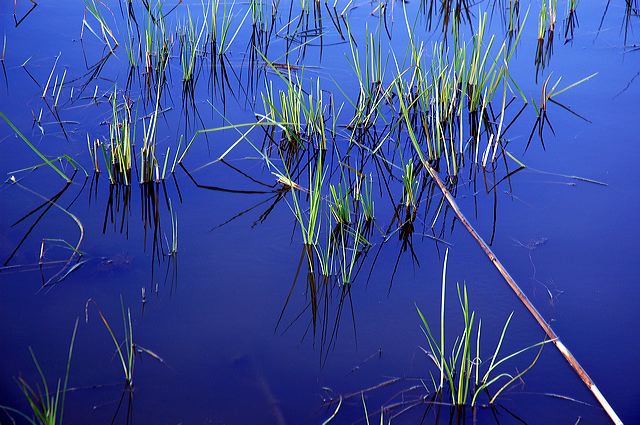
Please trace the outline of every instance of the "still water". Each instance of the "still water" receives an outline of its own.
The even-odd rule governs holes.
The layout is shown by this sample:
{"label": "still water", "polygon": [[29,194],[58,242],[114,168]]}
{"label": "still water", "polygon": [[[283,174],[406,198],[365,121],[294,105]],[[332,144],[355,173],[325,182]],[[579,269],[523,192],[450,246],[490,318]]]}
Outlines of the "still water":
{"label": "still water", "polygon": [[[409,65],[409,45],[423,46],[423,63],[432,65],[433,45],[444,39],[453,50],[452,22],[458,20],[460,39],[470,45],[486,12],[485,46],[494,35],[491,62],[509,30],[509,2],[350,2],[276,5],[251,3],[263,12],[264,32],[256,32],[249,3],[219,5],[218,16],[230,16],[224,55],[210,53],[211,5],[190,1],[158,5],[135,1],[98,3],[107,29],[78,1],[1,3],[0,24],[4,41],[0,110],[48,159],[69,155],[53,164],[72,180],[68,183],[40,159],[5,121],[0,122],[0,260],[0,404],[26,412],[29,407],[17,383],[19,377],[32,384],[40,379],[28,347],[33,350],[52,390],[64,373],[74,322],[79,319],[64,410],[64,423],[225,424],[321,424],[339,408],[331,423],[354,423],[379,422],[381,408],[390,423],[607,424],[607,416],[552,344],[547,344],[534,366],[491,405],[484,394],[478,408],[452,409],[448,399],[435,398],[432,377],[439,379],[416,309],[421,308],[433,330],[439,330],[442,266],[448,248],[446,322],[447,351],[464,329],[455,284],[467,285],[471,307],[482,322],[481,360],[489,364],[506,319],[514,312],[502,347],[503,356],[543,340],[545,336],[426,177],[403,129],[381,119],[361,141],[349,136],[360,85],[352,54],[357,50],[364,65],[379,44],[385,88]],[[625,423],[640,423],[636,310],[640,300],[637,254],[639,197],[637,102],[640,96],[640,48],[637,1],[578,2],[572,34],[568,25],[569,5],[559,1],[552,50],[542,51],[544,64],[535,62],[541,1],[519,2],[521,34],[509,63],[510,82],[497,170],[484,174],[472,151],[466,153],[454,190],[457,203],[549,323],[582,364]],[[336,125],[325,152],[320,241],[341,233],[328,205],[336,205],[327,185],[371,181],[375,216],[362,244],[353,239],[337,248],[328,278],[306,258],[321,257],[322,245],[307,252],[297,219],[295,193],[304,217],[309,213],[310,176],[318,157],[312,146],[287,158],[270,144],[280,140],[280,129],[242,127],[197,134],[197,130],[257,122],[266,111],[263,96],[270,80],[276,93],[287,78],[305,83],[305,96],[321,84],[328,128]],[[119,108],[129,98],[136,134],[131,182],[111,184],[101,149],[96,150],[101,173],[95,173],[86,138],[109,144],[113,92]],[[164,83],[159,86],[145,69],[145,33],[163,13],[170,47]],[[132,388],[126,388],[118,352],[99,314],[103,313],[120,341],[124,340],[122,305],[130,311],[136,354]],[[143,136],[156,109],[158,173],[167,161],[164,181],[139,185]],[[419,197],[409,231],[404,215],[403,170],[411,156],[418,171],[412,180]],[[192,84],[184,84],[181,34],[188,34],[191,23],[198,41]],[[549,102],[541,137],[535,123],[546,80],[562,89],[593,74],[597,74]],[[499,372],[517,375],[532,362],[538,350],[530,350],[504,364]],[[273,172],[286,164],[299,190],[278,182]],[[492,101],[492,118],[501,115],[503,84]],[[353,197],[351,230],[363,222]],[[7,410],[0,423],[25,420]],[[174,161],[190,140],[195,140],[180,163]],[[384,137],[381,159],[371,152]],[[131,69],[129,52],[138,64]]]}

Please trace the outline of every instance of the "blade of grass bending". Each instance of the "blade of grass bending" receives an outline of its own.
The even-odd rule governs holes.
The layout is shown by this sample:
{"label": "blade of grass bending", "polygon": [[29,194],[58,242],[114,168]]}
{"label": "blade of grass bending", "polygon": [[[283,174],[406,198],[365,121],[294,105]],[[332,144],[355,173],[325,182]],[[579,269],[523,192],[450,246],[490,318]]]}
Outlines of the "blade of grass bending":
{"label": "blade of grass bending", "polygon": [[42,160],[64,179],[68,184],[71,180],[43,154],[23,135],[20,131],[8,118],[4,113],[0,112],[0,116],[14,131],[29,147],[32,151],[38,155]]}
{"label": "blade of grass bending", "polygon": [[341,407],[343,399],[341,395],[337,406],[335,410],[332,415],[323,422],[322,425],[327,425],[335,418],[339,411]]}
{"label": "blade of grass bending", "polygon": [[114,344],[122,365],[125,376],[128,379],[129,375],[127,368],[127,363],[125,360],[120,344],[117,339],[106,318],[100,309],[97,304],[93,299],[89,299],[86,303],[85,308],[85,318],[88,323],[88,308],[90,303],[93,303],[95,305],[99,315],[108,332],[109,333]]}
{"label": "blade of grass bending", "polygon": [[[514,382],[519,379],[526,373],[535,365],[541,354],[543,349],[546,342],[551,342],[548,340],[538,344],[540,344],[540,348],[537,353],[530,365],[517,375],[513,377],[494,394],[490,401],[490,404],[493,404],[498,396],[507,388]],[[533,348],[529,347],[527,348]]]}
{"label": "blade of grass bending", "polygon": [[79,318],[76,318],[69,349],[67,365],[62,393],[61,405],[60,410],[60,418],[59,423],[63,425],[63,419],[65,400],[65,396],[67,391],[69,375],[73,351],[79,320]]}

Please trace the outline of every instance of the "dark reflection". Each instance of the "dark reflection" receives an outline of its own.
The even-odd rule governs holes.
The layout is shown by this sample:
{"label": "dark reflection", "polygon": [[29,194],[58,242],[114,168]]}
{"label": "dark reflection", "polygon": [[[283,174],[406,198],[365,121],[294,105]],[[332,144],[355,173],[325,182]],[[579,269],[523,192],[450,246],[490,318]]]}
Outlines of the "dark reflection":
{"label": "dark reflection", "polygon": [[[119,269],[129,262],[126,258],[120,259],[116,256],[98,258],[84,254],[82,245],[86,228],[78,217],[72,212],[72,208],[86,191],[89,208],[101,207],[98,201],[100,177],[97,173],[76,183],[77,171],[71,178],[54,196],[46,197],[17,181],[13,183],[14,186],[42,200],[42,202],[27,212],[10,226],[15,229],[28,222],[28,226],[15,246],[4,261],[0,271],[9,272],[40,270],[42,287],[46,288],[61,282],[87,262],[97,263],[101,270]],[[142,233],[142,250],[150,254],[150,289],[157,292],[158,288],[155,277],[156,269],[165,262],[163,281],[165,286],[169,286],[172,293],[178,285],[178,214],[173,205],[164,182],[136,185],[108,184],[108,195],[104,209],[101,229],[103,234],[107,235],[109,231],[123,235],[127,240],[140,229]],[[45,218],[51,215],[51,211],[60,211],[76,224],[80,232],[79,239],[75,242],[58,237],[51,237],[45,234],[41,241],[38,262],[31,264],[12,264],[36,229],[46,223]],[[132,213],[132,192],[139,187],[140,224],[131,225]],[[71,252],[66,259],[51,258],[51,253],[61,250]],[[63,198],[73,186],[78,188],[77,193],[65,204]],[[48,277],[45,271],[52,268],[57,271]],[[177,189],[177,180],[173,179]]]}
{"label": "dark reflection", "polygon": [[[61,238],[42,237],[37,266],[40,272],[42,288],[48,287],[60,282],[84,263],[81,259],[83,255],[81,248],[84,237],[84,227],[78,218],[69,211],[79,194],[65,207],[61,205],[61,198],[73,184],[78,171],[75,171],[67,182],[57,193],[50,197],[46,197],[16,180],[11,181],[13,185],[42,200],[43,202],[29,211],[10,226],[15,227],[29,219],[35,217],[3,264],[2,271],[27,271],[33,269],[34,264],[16,265],[10,264],[20,249],[39,224],[52,209],[60,211],[74,221],[79,230],[79,236],[76,244]],[[49,251],[54,248],[60,248],[71,253],[65,260],[48,259]],[[53,267],[58,269],[53,275],[46,277],[44,269]],[[84,190],[87,179],[83,180],[79,193]]]}
{"label": "dark reflection", "polygon": [[[392,377],[371,386],[345,394],[338,394],[328,387],[324,387],[322,410],[325,417],[337,410],[337,418],[347,418],[355,423],[364,422],[368,419],[370,423],[433,424],[449,425],[456,424],[534,424],[539,423],[539,417],[528,418],[529,414],[517,411],[521,409],[509,407],[505,403],[481,404],[474,406],[462,406],[454,405],[442,399],[439,393],[425,393],[425,383],[417,379],[409,378]],[[587,404],[577,399],[551,394],[533,394],[549,400],[560,399],[568,407],[573,404],[577,406]]]}
{"label": "dark reflection", "polygon": [[123,390],[119,399],[114,413],[111,422],[112,425],[118,423],[123,423],[127,425],[133,424],[133,401],[134,395],[133,390],[129,389]]}
{"label": "dark reflection", "polygon": [[[350,284],[341,284],[336,277],[327,275],[317,271],[321,268],[316,264],[315,255],[311,246],[304,246],[295,273],[294,278],[275,326],[275,332],[285,333],[298,323],[303,328],[302,341],[310,334],[314,346],[318,344],[321,366],[325,363],[329,354],[337,342],[344,309],[348,308],[353,328],[354,341],[357,347],[356,318]],[[304,279],[305,286],[302,292],[304,300],[301,306],[290,306],[293,300],[298,279]],[[306,269],[305,277],[300,277],[301,271]],[[288,308],[294,309],[291,313],[287,314]],[[285,320],[286,315],[291,318]]]}
{"label": "dark reflection", "polygon": [[[622,19],[623,42],[625,48],[629,47],[636,51],[638,47],[636,44],[629,45],[629,35],[633,33],[633,24],[640,21],[640,5],[638,0],[624,0],[624,11]],[[602,29],[603,25],[610,8],[611,0],[607,0],[603,13],[600,19],[600,23],[598,29],[598,34]]]}
{"label": "dark reflection", "polygon": [[31,4],[30,8],[19,17],[18,18],[18,13],[17,6],[18,2],[14,0],[14,6],[13,17],[16,29],[25,19],[27,19],[31,13],[35,10],[38,5],[36,1],[34,0],[28,0]]}
{"label": "dark reflection", "polygon": [[576,4],[574,1],[568,8],[567,16],[565,18],[564,23],[565,29],[564,31],[565,45],[573,40],[575,30],[579,27],[579,23]]}
{"label": "dark reflection", "polygon": [[457,34],[457,32],[461,25],[467,24],[472,26],[472,17],[470,9],[472,3],[467,0],[420,0],[420,8],[427,20],[427,29],[430,31],[438,25],[442,33],[446,37],[450,29]]}

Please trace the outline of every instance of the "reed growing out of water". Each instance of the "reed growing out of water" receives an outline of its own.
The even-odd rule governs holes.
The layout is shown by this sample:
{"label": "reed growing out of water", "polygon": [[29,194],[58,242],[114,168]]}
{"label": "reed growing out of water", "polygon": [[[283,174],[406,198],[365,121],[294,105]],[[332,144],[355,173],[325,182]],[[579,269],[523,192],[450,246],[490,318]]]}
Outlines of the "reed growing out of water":
{"label": "reed growing out of water", "polygon": [[332,214],[339,225],[348,225],[351,221],[351,211],[349,191],[346,183],[339,183],[336,185],[330,184],[329,188],[332,196],[332,201],[330,208]]}
{"label": "reed growing out of water", "polygon": [[127,26],[127,38],[126,42],[124,46],[129,64],[131,69],[137,68],[139,60],[141,56],[141,43],[139,39],[136,39],[135,35],[132,34],[132,29],[130,23]]}
{"label": "reed growing out of water", "polygon": [[158,85],[162,85],[165,81],[165,73],[169,63],[171,50],[173,43],[173,39],[167,30],[162,6],[163,2],[158,2],[153,10],[150,6],[147,11],[146,22],[144,37],[144,55],[146,79],[149,86],[153,80]]}
{"label": "reed growing out of water", "polygon": [[[304,244],[309,247],[317,245],[321,229],[322,215],[322,194],[326,172],[321,155],[318,155],[315,167],[309,167],[309,185],[308,196],[309,202],[308,213],[303,213],[302,202],[297,195],[300,188],[293,184],[289,185],[291,193],[293,204],[292,210],[300,227]],[[284,176],[288,181],[292,183],[291,176]]]}
{"label": "reed growing out of water", "polygon": [[133,339],[133,328],[130,309],[125,309],[123,300],[121,296],[121,307],[123,326],[123,339],[119,340],[116,336],[109,322],[97,304],[93,299],[89,299],[85,305],[85,319],[87,323],[89,319],[89,308],[90,304],[94,305],[103,324],[110,336],[114,344],[116,352],[123,370],[125,385],[128,389],[133,387],[133,377],[135,361],[136,346]]}
{"label": "reed growing out of water", "polygon": [[541,3],[541,8],[539,13],[538,22],[538,43],[544,42],[545,35],[547,30],[547,26],[549,18],[548,17],[548,13],[547,2],[543,0]]}
{"label": "reed growing out of water", "polygon": [[373,195],[373,177],[370,175],[369,177],[365,176],[361,179],[359,185],[357,189],[356,196],[360,203],[362,210],[363,215],[366,223],[370,223],[374,220],[375,216],[374,204]]}
{"label": "reed growing out of water", "polygon": [[415,210],[417,207],[416,201],[417,201],[418,184],[416,176],[416,171],[413,163],[413,159],[410,159],[406,164],[404,168],[402,177],[403,185],[403,201],[405,208]]}
{"label": "reed growing out of water", "polygon": [[49,384],[33,350],[29,346],[29,351],[39,375],[40,380],[39,384],[30,384],[21,376],[16,379],[21,392],[28,402],[30,409],[29,414],[8,406],[0,406],[0,409],[19,415],[28,421],[31,425],[62,425],[64,416],[65,405],[65,401],[67,393],[71,363],[74,345],[77,332],[78,320],[76,320],[69,347],[65,374],[62,379],[58,379],[55,389],[49,386]]}
{"label": "reed growing out of water", "polygon": [[182,77],[183,83],[190,83],[193,81],[195,72],[197,55],[201,48],[200,46],[202,38],[205,33],[207,16],[205,15],[204,19],[205,19],[199,31],[196,29],[189,8],[188,11],[188,16],[187,20],[178,31],[178,35],[180,51],[180,60],[182,71]]}
{"label": "reed growing out of water", "polygon": [[[541,354],[543,345],[552,341],[547,339],[514,352],[503,357],[499,357],[505,336],[513,313],[508,318],[504,326],[488,367],[483,370],[483,363],[481,355],[481,335],[482,321],[475,327],[476,313],[470,310],[469,301],[466,285],[457,285],[458,300],[461,307],[464,324],[462,333],[457,337],[450,351],[446,349],[445,338],[448,329],[445,321],[446,275],[448,250],[446,250],[442,276],[440,315],[440,331],[439,338],[435,337],[433,332],[421,310],[416,306],[423,328],[429,349],[424,351],[438,369],[439,375],[439,381],[431,377],[434,390],[442,396],[448,395],[455,406],[476,406],[479,396],[491,387],[501,385],[489,399],[489,403],[493,404],[501,393],[520,378],[534,366]],[[505,372],[498,373],[497,368],[507,361],[518,357],[533,348],[540,348],[533,360],[525,369],[513,375]]]}
{"label": "reed growing out of water", "polygon": [[282,129],[282,140],[287,143],[280,146],[283,151],[292,153],[304,148],[311,144],[315,144],[316,148],[325,151],[327,147],[327,135],[325,119],[326,107],[323,98],[323,92],[318,78],[309,92],[304,90],[300,78],[292,76],[291,68],[287,66],[287,74],[281,73],[274,64],[269,62],[270,66],[274,69],[285,84],[285,88],[274,92],[273,81],[268,81],[262,94],[263,107],[265,112],[272,122],[279,123],[278,127]]}
{"label": "reed growing out of water", "polygon": [[[143,144],[140,153],[140,183],[158,182],[161,178],[159,164],[156,154],[157,138],[157,125],[159,116],[160,100],[160,83],[157,87],[155,108],[153,113],[148,118],[148,123],[143,119]],[[164,169],[166,169],[166,162],[168,159],[169,152],[167,152]],[[164,179],[164,171],[162,177]]]}
{"label": "reed growing out of water", "polygon": [[509,16],[507,30],[508,34],[512,34],[516,32],[520,25],[519,19],[520,13],[520,0],[509,0],[509,5],[508,18]]}
{"label": "reed growing out of water", "polygon": [[556,0],[548,0],[548,2],[543,0],[541,3],[541,7],[538,19],[538,37],[535,58],[534,62],[536,66],[536,82],[538,76],[539,70],[545,68],[545,67],[550,59],[553,49],[553,41],[556,16]]}
{"label": "reed growing out of water", "polygon": [[542,85],[540,99],[538,105],[533,98],[532,101],[537,117],[531,132],[525,149],[529,149],[528,148],[536,130],[544,149],[545,148],[543,134],[546,125],[553,131],[548,115],[548,107],[550,102],[559,106],[563,109],[580,118],[585,119],[566,106],[554,99],[561,94],[589,80],[598,74],[594,73],[561,89],[558,88],[561,81],[561,77],[557,79],[555,83],[550,87],[551,76],[547,77]]}
{"label": "reed growing out of water", "polygon": [[555,26],[557,18],[557,0],[547,0],[549,1],[548,12],[549,27],[548,29],[549,33],[548,37],[553,38],[553,35],[555,31]]}
{"label": "reed growing out of water", "polygon": [[334,238],[332,230],[332,222],[331,215],[329,215],[326,224],[326,239],[320,244],[315,245],[314,247],[320,268],[319,272],[323,277],[328,278],[334,273],[334,263],[335,265],[334,253],[335,249],[334,244]]}
{"label": "reed growing out of water", "polygon": [[375,125],[378,119],[383,117],[382,107],[390,100],[390,90],[384,88],[384,82],[387,58],[383,59],[381,47],[381,40],[380,29],[377,35],[370,33],[366,25],[365,30],[365,46],[364,59],[362,59],[348,20],[345,18],[345,22],[351,55],[350,64],[358,83],[358,93],[355,101],[349,100],[354,108],[354,115],[347,127],[356,131],[369,128]]}
{"label": "reed growing out of water", "polygon": [[136,128],[135,119],[132,118],[131,105],[128,99],[123,96],[123,100],[122,107],[119,106],[117,100],[117,88],[114,88],[114,92],[111,96],[112,118],[109,124],[110,137],[109,138],[109,152],[107,153],[103,144],[102,147],[111,184],[122,183],[128,186],[131,182],[131,171],[133,160],[133,148],[136,132]]}
{"label": "reed growing out of water", "polygon": [[364,247],[370,244],[364,236],[363,231],[364,220],[361,216],[358,220],[355,228],[341,228],[339,231],[339,237],[340,239],[338,249],[339,253],[340,275],[342,285],[351,285],[353,281],[353,274],[356,263]]}
{"label": "reed growing out of water", "polygon": [[[249,7],[235,30],[235,32],[231,33],[234,14],[234,10],[236,3],[232,2],[229,8],[226,1],[216,0],[211,0],[211,15],[209,29],[209,36],[212,49],[211,53],[220,56],[225,55],[228,51],[236,38],[249,14],[254,11],[253,8]],[[222,10],[219,9],[222,2]]]}

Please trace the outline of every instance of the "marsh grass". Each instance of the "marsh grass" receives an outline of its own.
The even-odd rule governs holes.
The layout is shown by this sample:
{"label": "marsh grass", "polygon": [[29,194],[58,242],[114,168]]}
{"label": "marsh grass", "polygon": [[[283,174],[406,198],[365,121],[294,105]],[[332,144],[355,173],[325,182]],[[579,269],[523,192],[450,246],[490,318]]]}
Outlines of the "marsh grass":
{"label": "marsh grass", "polygon": [[[291,197],[293,204],[292,210],[301,230],[303,242],[306,246],[314,246],[317,244],[321,228],[322,218],[322,213],[321,209],[322,205],[323,187],[325,183],[326,169],[321,155],[318,155],[315,167],[309,167],[309,190],[308,197],[309,201],[308,212],[304,212],[301,198],[299,195],[299,190],[293,185],[290,186]],[[292,182],[290,175],[285,177]]]}
{"label": "marsh grass", "polygon": [[577,113],[567,106],[561,103],[556,99],[559,95],[580,85],[588,81],[598,74],[594,73],[563,88],[558,88],[562,78],[558,78],[554,84],[550,86],[551,79],[551,75],[548,76],[542,85],[539,103],[532,99],[532,103],[536,113],[536,120],[529,136],[525,150],[528,149],[532,140],[534,133],[537,133],[543,148],[545,148],[544,139],[544,130],[548,127],[554,135],[555,131],[549,118],[548,109],[550,104],[555,104],[564,110],[581,119],[588,122],[588,120]]}
{"label": "marsh grass", "polygon": [[364,237],[363,230],[364,220],[361,216],[357,222],[355,227],[343,228],[339,230],[338,260],[340,267],[340,275],[342,285],[348,286],[352,284],[354,279],[354,273],[356,264],[364,249],[370,245],[369,241]]}
{"label": "marsh grass", "polygon": [[123,339],[119,340],[116,336],[108,320],[96,302],[92,299],[87,300],[85,307],[85,319],[88,324],[89,317],[89,308],[90,304],[94,305],[102,322],[109,334],[114,344],[116,352],[123,370],[125,385],[128,389],[133,387],[133,377],[135,362],[136,346],[133,339],[133,328],[130,309],[126,308],[126,313],[122,297],[120,297],[123,326]]}
{"label": "marsh grass", "polygon": [[545,68],[549,64],[553,51],[553,45],[557,15],[557,0],[541,1],[541,7],[538,18],[538,36],[535,56],[536,76],[536,80],[537,82],[539,72]]}
{"label": "marsh grass", "polygon": [[211,6],[211,19],[209,27],[209,36],[212,49],[212,53],[216,52],[219,57],[227,54],[238,34],[242,28],[245,21],[252,12],[252,10],[255,15],[255,11],[253,7],[249,7],[240,22],[237,26],[234,32],[232,27],[236,3],[232,1],[231,6],[227,7],[227,2],[223,0],[212,0],[210,4]]}
{"label": "marsh grass", "polygon": [[163,2],[158,2],[154,8],[147,8],[146,20],[146,24],[144,32],[144,57],[146,80],[151,95],[154,91],[151,86],[155,83],[157,85],[164,85],[166,81],[166,71],[169,65],[170,56],[173,45],[173,38],[168,29],[165,20],[165,14],[163,10]]}
{"label": "marsh grass", "polygon": [[182,71],[182,77],[183,83],[191,83],[195,77],[196,61],[198,55],[201,50],[201,42],[205,33],[207,16],[205,14],[203,23],[198,31],[195,25],[189,8],[187,8],[187,19],[178,30],[178,35],[180,51],[180,60]]}
{"label": "marsh grass", "polygon": [[[136,118],[132,116],[132,105],[129,99],[123,95],[122,104],[118,104],[118,93],[116,87],[110,98],[112,110],[111,111],[111,120],[109,124],[109,152],[105,149],[104,145],[100,145],[104,156],[111,184],[122,183],[128,186],[131,182],[131,172],[133,161],[133,147],[135,143],[136,131]],[[96,171],[98,170],[95,155],[96,148],[94,147],[92,156],[96,165]]]}
{"label": "marsh grass", "polygon": [[363,176],[357,189],[357,198],[360,202],[364,218],[367,223],[372,223],[375,217],[375,212],[373,194],[373,178],[370,174],[369,177]]}
{"label": "marsh grass", "polygon": [[351,221],[351,206],[350,197],[346,182],[335,185],[331,184],[329,186],[332,198],[332,202],[330,206],[331,212],[338,224],[343,225],[348,225]]}
{"label": "marsh grass", "polygon": [[[432,375],[431,380],[435,392],[450,398],[452,404],[458,406],[476,406],[480,395],[488,392],[489,388],[498,387],[494,394],[489,396],[489,404],[493,404],[500,395],[534,366],[541,354],[543,346],[552,341],[547,339],[504,356],[500,357],[501,350],[508,327],[513,315],[511,312],[502,329],[501,334],[491,357],[488,367],[484,367],[481,354],[481,337],[482,321],[475,327],[476,315],[470,308],[466,284],[456,286],[464,324],[462,333],[456,336],[454,343],[450,350],[446,349],[445,335],[447,331],[445,308],[446,277],[448,249],[445,256],[442,276],[439,337],[435,337],[433,332],[421,310],[416,305],[423,327],[423,331],[427,340],[428,350],[422,349],[435,365],[439,373],[439,380]],[[512,359],[518,358],[526,352],[535,348],[539,348],[532,362],[522,371],[512,375],[498,370],[499,366]]]}
{"label": "marsh grass", "polygon": [[29,350],[40,379],[40,383],[34,384],[30,384],[26,379],[21,376],[17,378],[17,383],[30,408],[29,414],[13,408],[5,406],[0,406],[0,409],[19,415],[33,425],[62,425],[64,416],[65,405],[65,401],[68,389],[68,385],[73,351],[78,325],[78,319],[76,319],[69,347],[65,375],[57,380],[55,389],[50,386],[33,350],[29,346]]}
{"label": "marsh grass", "polygon": [[[155,108],[152,114],[150,114],[147,122],[143,117],[143,143],[140,152],[140,183],[149,183],[154,181],[159,182],[161,177],[159,162],[156,155],[157,141],[157,127],[160,109],[160,101],[161,89],[159,83],[157,86]],[[169,152],[168,151],[166,159],[168,159]]]}
{"label": "marsh grass", "polygon": [[[105,43],[111,51],[118,47],[118,42],[104,15],[104,14],[100,7],[101,2],[96,3],[96,0],[84,0],[85,8],[85,16],[83,20],[83,32],[85,27],[86,28],[99,39]],[[100,35],[92,28],[87,19],[86,12],[90,14],[100,26]]]}

